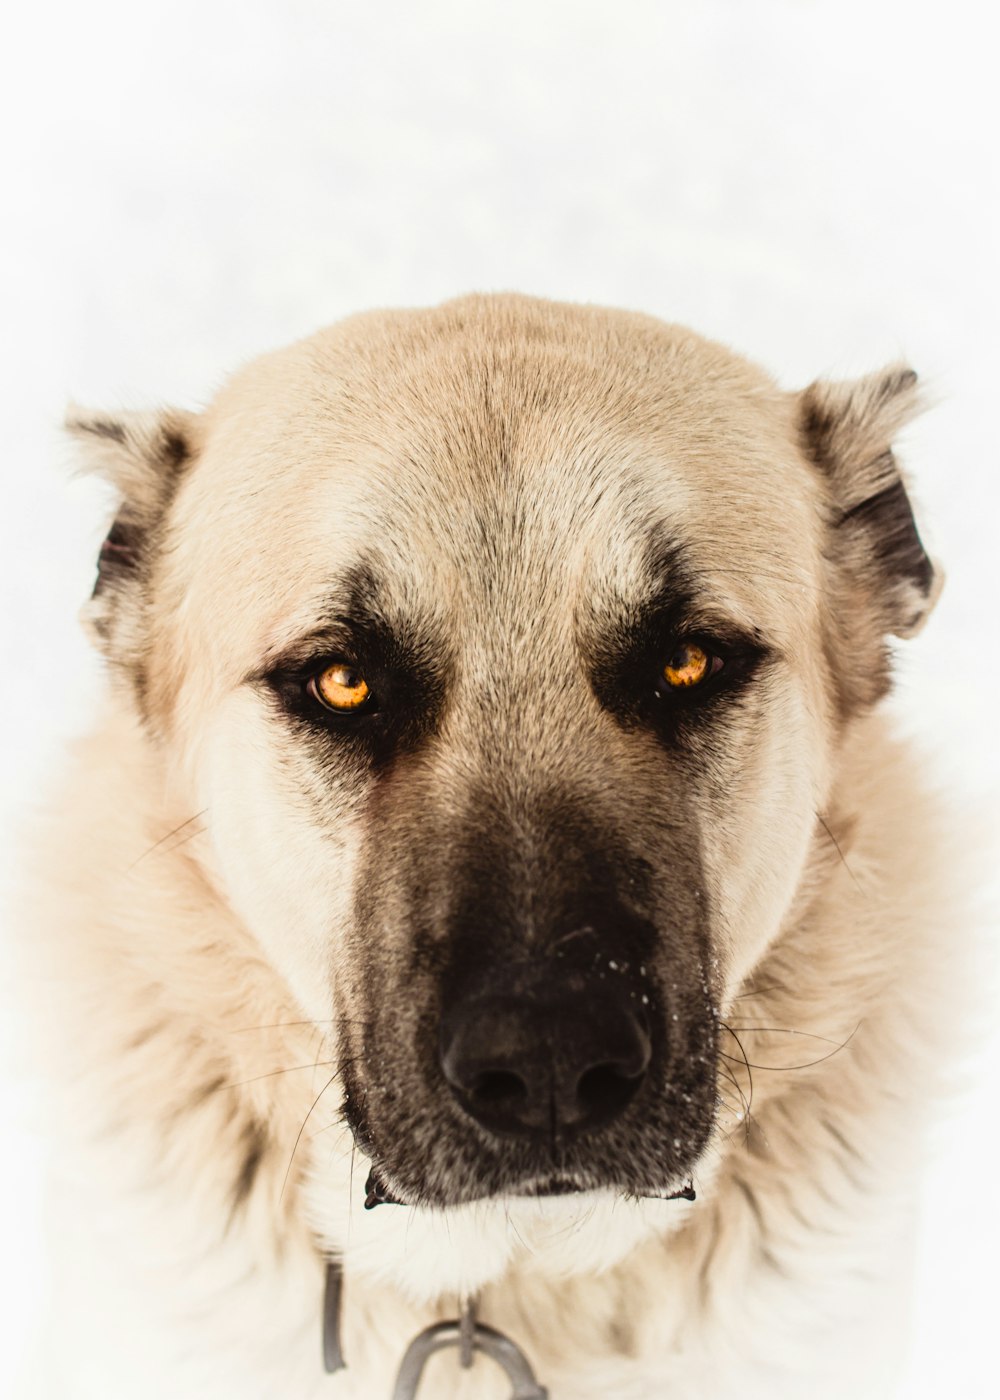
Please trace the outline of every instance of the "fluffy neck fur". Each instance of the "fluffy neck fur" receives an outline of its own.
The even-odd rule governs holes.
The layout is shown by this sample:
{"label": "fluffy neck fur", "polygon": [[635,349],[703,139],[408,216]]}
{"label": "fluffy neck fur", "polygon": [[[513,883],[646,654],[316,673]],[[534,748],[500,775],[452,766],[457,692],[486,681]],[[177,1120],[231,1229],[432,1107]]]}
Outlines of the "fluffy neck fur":
{"label": "fluffy neck fur", "polygon": [[[350,1182],[351,1142],[338,1120],[331,1029],[310,1024],[202,872],[197,853],[211,815],[171,808],[159,759],[137,726],[123,748],[121,716],[79,746],[70,782],[46,824],[32,938],[43,1005],[42,1037],[58,1088],[63,1144],[56,1158],[60,1280],[71,1291],[87,1285],[68,1311],[66,1395],[126,1395],[140,1365],[144,1394],[212,1396],[386,1397],[406,1340],[435,1317],[455,1315],[454,1294],[420,1305],[352,1266],[352,1240],[332,1240],[347,1248],[346,1348],[352,1369],[332,1382],[319,1371],[322,1239],[353,1230],[365,1167],[358,1162],[342,1221],[317,1220],[307,1182],[326,1176]],[[784,1393],[768,1362],[780,1356],[798,1395],[819,1334],[831,1336],[870,1302],[913,1184],[921,1118],[949,1021],[942,979],[939,935],[950,893],[940,879],[939,839],[909,759],[871,715],[846,736],[833,797],[784,930],[726,1015],[730,1099],[753,1088],[750,1121],[716,1146],[696,1203],[654,1205],[665,1225],[601,1275],[555,1278],[544,1257],[512,1243],[507,1270],[484,1290],[480,1315],[524,1346],[554,1398],[748,1395]],[[443,1357],[426,1394],[483,1399],[508,1392],[484,1363],[463,1375]],[[407,1232],[407,1210],[385,1207],[381,1229]],[[121,1363],[121,1391],[107,1355]],[[871,1359],[859,1374],[877,1384]]]}

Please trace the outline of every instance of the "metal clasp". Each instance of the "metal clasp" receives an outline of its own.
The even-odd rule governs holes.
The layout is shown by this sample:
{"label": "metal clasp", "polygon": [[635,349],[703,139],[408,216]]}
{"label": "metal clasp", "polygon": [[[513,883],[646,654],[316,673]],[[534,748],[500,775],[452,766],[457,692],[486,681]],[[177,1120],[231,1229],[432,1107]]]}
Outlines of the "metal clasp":
{"label": "metal clasp", "polygon": [[[548,1400],[548,1391],[538,1383],[524,1354],[507,1336],[476,1321],[474,1300],[466,1304],[460,1319],[432,1325],[419,1334],[408,1347],[397,1375],[392,1400],[415,1400],[427,1362],[437,1352],[452,1346],[458,1348],[461,1368],[468,1369],[473,1365],[477,1352],[490,1357],[503,1369],[513,1385],[510,1400]],[[327,1268],[324,1306],[323,1349],[325,1370],[335,1374],[346,1366],[340,1335],[340,1326],[343,1297],[343,1274],[338,1262],[330,1261]]]}
{"label": "metal clasp", "polygon": [[496,1330],[477,1322],[469,1305],[459,1321],[446,1321],[429,1327],[417,1336],[407,1349],[397,1377],[392,1400],[416,1400],[418,1388],[428,1360],[438,1351],[451,1347],[459,1348],[461,1365],[466,1368],[472,1366],[476,1353],[482,1353],[499,1364],[513,1384],[510,1400],[548,1400],[548,1391],[538,1383],[524,1354],[508,1337]]}

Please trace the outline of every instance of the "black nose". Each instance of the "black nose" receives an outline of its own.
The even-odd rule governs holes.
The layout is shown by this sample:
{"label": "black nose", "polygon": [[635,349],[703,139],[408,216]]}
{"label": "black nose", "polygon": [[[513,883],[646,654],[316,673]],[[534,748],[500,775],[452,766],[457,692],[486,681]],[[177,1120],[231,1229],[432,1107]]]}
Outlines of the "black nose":
{"label": "black nose", "polygon": [[552,986],[551,979],[547,986],[535,986],[518,993],[496,992],[465,996],[446,1013],[442,1027],[441,1060],[443,1072],[462,1108],[485,1127],[497,1134],[539,1139],[596,1128],[619,1115],[636,1094],[649,1065],[651,1050],[649,1036],[632,997],[614,984]]}

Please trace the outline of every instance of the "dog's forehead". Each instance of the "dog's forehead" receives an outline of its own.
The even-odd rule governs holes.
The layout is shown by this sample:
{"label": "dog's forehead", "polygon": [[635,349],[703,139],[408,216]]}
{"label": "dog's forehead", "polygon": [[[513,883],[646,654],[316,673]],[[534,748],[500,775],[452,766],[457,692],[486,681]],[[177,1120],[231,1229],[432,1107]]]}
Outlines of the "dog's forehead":
{"label": "dog's forehead", "polygon": [[343,580],[362,571],[378,583],[380,607],[391,616],[430,612],[467,636],[489,621],[579,613],[648,594],[659,555],[681,550],[712,601],[735,619],[774,634],[802,626],[818,548],[817,494],[797,453],[788,402],[754,366],[688,333],[642,321],[639,333],[600,322],[533,336],[489,321],[437,337],[415,336],[405,316],[374,333],[320,337],[255,364],[220,396],[209,415],[206,453],[176,510],[171,567],[187,574],[185,611],[218,617],[221,604],[237,620],[218,641],[216,661],[231,649],[233,671],[245,670],[342,604]]}

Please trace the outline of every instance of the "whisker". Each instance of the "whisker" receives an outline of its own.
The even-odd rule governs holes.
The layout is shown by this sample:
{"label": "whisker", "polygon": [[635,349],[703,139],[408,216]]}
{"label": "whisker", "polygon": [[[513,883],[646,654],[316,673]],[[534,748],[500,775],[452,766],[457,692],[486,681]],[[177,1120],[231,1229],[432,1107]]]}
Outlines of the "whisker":
{"label": "whisker", "polygon": [[[348,1200],[353,1206],[354,1198],[353,1186],[357,1149],[357,1141],[352,1132],[350,1151],[351,1155],[349,1174],[349,1185]],[[350,1244],[355,1211],[351,1209],[348,1213],[347,1243]]]}
{"label": "whisker", "polygon": [[297,1072],[305,1070],[314,1070],[320,1067],[328,1067],[336,1062],[332,1060],[325,1062],[321,1061],[311,1062],[309,1064],[293,1066],[282,1069],[277,1069],[242,1081],[238,1081],[213,1087],[207,1092],[214,1093],[245,1086],[267,1078],[292,1072]]}
{"label": "whisker", "polygon": [[766,987],[749,989],[732,998],[733,1002],[758,996],[764,996],[776,992],[781,992],[786,989],[780,984],[773,984]]}
{"label": "whisker", "polygon": [[[205,808],[185,820],[157,841],[127,867],[125,874],[131,873],[136,867],[140,863],[164,845],[169,840],[194,822],[206,815],[209,809]],[[194,831],[191,836],[200,834]]]}
{"label": "whisker", "polygon": [[732,1070],[726,1065],[720,1065],[719,1070],[720,1074],[724,1075],[735,1090],[739,1098],[742,1109],[745,1115],[749,1110],[749,1104],[745,1094],[737,1080]]}
{"label": "whisker", "polygon": [[838,1042],[832,1038],[810,1032],[789,1028],[757,1025],[752,1023],[734,1024],[732,1029],[745,1032],[784,1034],[815,1039],[839,1047],[846,1042]]}
{"label": "whisker", "polygon": [[737,1123],[742,1124],[746,1132],[747,1116],[743,1100],[738,1101],[719,1084],[717,1091],[719,1100],[734,1117]]}
{"label": "whisker", "polygon": [[[749,1093],[747,1107],[747,1115],[749,1123],[750,1108],[753,1100],[753,1085],[752,1068],[739,1037],[725,1022],[719,1022],[722,1026],[735,1040],[739,1048],[747,1071],[749,1087]],[[720,1055],[737,1063],[733,1057],[726,1056],[720,1051]]]}
{"label": "whisker", "polygon": [[323,1127],[308,1135],[307,1141],[311,1141],[315,1139],[329,1131],[333,1128],[344,1126],[346,1121],[343,1115],[339,1116]]}
{"label": "whisker", "polygon": [[370,1021],[360,1018],[352,1018],[340,1016],[326,1019],[315,1019],[309,1018],[271,1023],[266,1023],[262,1025],[231,1028],[221,1028],[230,1034],[236,1034],[260,1030],[290,1027],[313,1026],[318,1027],[322,1025],[339,1026],[357,1026],[366,1027],[370,1025]]}
{"label": "whisker", "polygon": [[172,854],[178,850],[185,844],[193,840],[207,831],[207,826],[200,828],[196,828],[169,846],[165,852],[167,854]]}
{"label": "whisker", "polygon": [[[822,1063],[842,1051],[851,1041],[863,1022],[859,1022],[847,1038],[827,1054],[800,1065],[784,1066],[768,1066],[749,1062],[743,1053],[743,1062],[747,1065],[748,1073],[751,1068],[763,1071],[788,1072],[809,1068]],[[736,1064],[741,1062],[735,1057],[729,1056],[720,1051],[722,1057]],[[739,1045],[738,1037],[730,1030]]]}
{"label": "whisker", "polygon": [[[748,1150],[750,1146],[750,1131],[752,1119],[749,1102],[734,1074],[727,1066],[719,1064],[719,1070],[733,1086],[739,1098],[742,1110],[739,1116],[743,1119],[744,1124],[745,1144]],[[731,1107],[731,1111],[736,1112],[735,1107]]]}
{"label": "whisker", "polygon": [[527,1245],[520,1233],[511,1217],[509,1205],[505,1200],[504,1205],[504,1210],[507,1227],[511,1230],[526,1253],[530,1254],[534,1253],[533,1249]]}
{"label": "whisker", "polygon": [[336,1071],[328,1080],[314,1100],[298,1131],[288,1163],[279,1195],[279,1203],[281,1202],[289,1177],[297,1150],[305,1128],[312,1114],[323,1096],[337,1077]]}
{"label": "whisker", "polygon": [[329,1025],[336,1024],[334,1018],[319,1021],[307,1018],[307,1019],[270,1023],[257,1026],[249,1026],[233,1028],[227,1028],[227,1033],[238,1034],[261,1030],[278,1028],[310,1026],[317,1028],[321,1025]]}
{"label": "whisker", "polygon": [[861,894],[865,894],[864,890],[848,863],[840,845],[823,815],[816,811],[816,817],[835,849],[840,860],[855,886]]}

